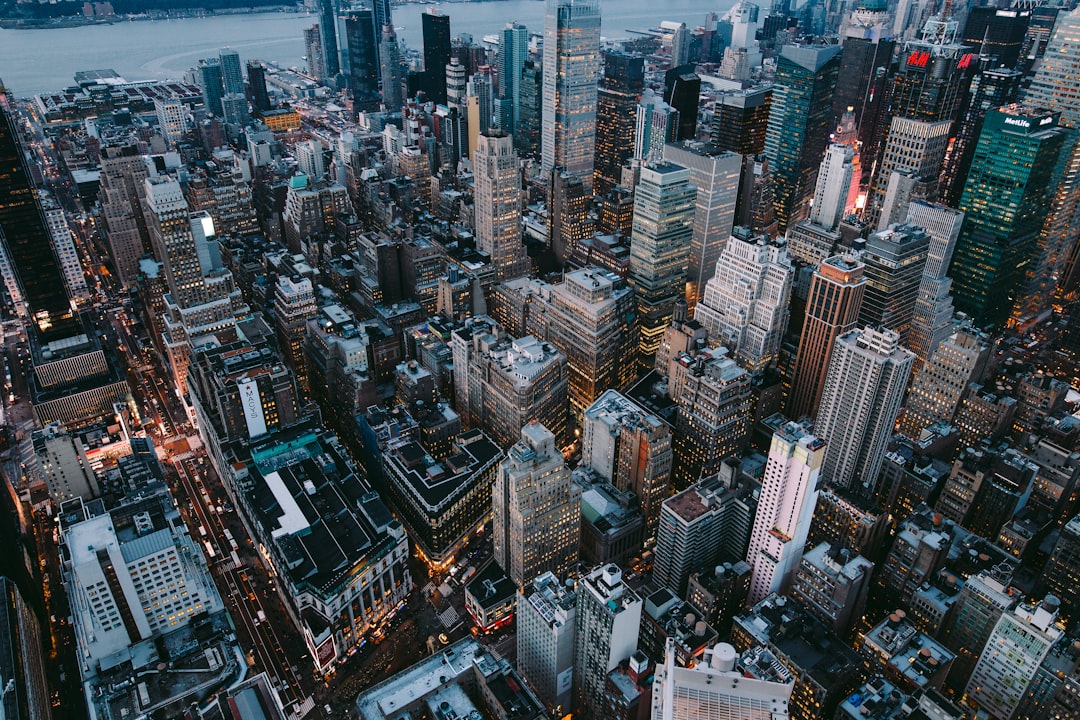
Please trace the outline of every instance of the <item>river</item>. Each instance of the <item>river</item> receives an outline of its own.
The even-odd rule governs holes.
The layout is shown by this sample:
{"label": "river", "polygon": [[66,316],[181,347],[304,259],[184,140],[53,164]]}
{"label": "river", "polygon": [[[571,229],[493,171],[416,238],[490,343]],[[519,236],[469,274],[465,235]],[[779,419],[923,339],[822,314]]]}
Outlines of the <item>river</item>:
{"label": "river", "polygon": [[[226,44],[239,51],[242,60],[257,58],[273,61],[285,66],[304,67],[302,30],[317,21],[314,15],[274,12],[172,20],[125,22],[108,25],[28,30],[0,29],[0,77],[11,92],[21,97],[71,86],[75,71],[111,68],[129,80],[177,79],[200,58],[213,55]],[[395,5],[394,18],[400,38],[412,48],[422,48],[420,14],[428,7],[435,7],[451,17],[452,36],[469,31],[477,42],[512,20],[525,24],[533,33],[543,33],[544,0],[499,0],[490,2],[445,2],[432,5]],[[663,19],[686,23],[691,27],[701,25],[708,11],[726,11],[735,0],[667,0],[660,9],[653,0],[606,0],[603,6],[603,35],[610,38],[628,37],[627,29],[641,30],[658,26]]]}

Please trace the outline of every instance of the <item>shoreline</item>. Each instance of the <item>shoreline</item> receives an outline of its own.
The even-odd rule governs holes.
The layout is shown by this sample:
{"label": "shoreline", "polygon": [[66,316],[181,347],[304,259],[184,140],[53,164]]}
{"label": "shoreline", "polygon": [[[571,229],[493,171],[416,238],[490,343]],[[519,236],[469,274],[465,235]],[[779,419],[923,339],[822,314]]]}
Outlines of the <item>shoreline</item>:
{"label": "shoreline", "polygon": [[313,15],[310,11],[295,5],[269,5],[260,7],[238,8],[228,8],[216,10],[196,9],[149,13],[86,17],[82,16],[71,16],[56,18],[28,19],[18,19],[6,18],[0,19],[0,28],[11,30],[42,30],[103,25],[113,25],[131,22],[148,22],[228,16],[266,14]]}

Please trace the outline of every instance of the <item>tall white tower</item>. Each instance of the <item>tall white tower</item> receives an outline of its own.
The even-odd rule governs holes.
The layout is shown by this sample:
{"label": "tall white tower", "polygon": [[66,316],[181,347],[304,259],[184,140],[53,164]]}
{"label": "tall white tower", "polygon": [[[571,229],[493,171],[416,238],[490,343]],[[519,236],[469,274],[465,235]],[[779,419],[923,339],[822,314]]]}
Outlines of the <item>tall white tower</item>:
{"label": "tall white tower", "polygon": [[805,545],[817,499],[817,482],[825,456],[825,443],[809,433],[804,426],[791,421],[774,432],[763,478],[759,502],[747,555],[747,563],[753,568],[748,603],[752,605],[771,593],[785,590],[798,567]]}
{"label": "tall white tower", "polygon": [[521,181],[518,157],[514,149],[512,137],[501,129],[490,129],[479,134],[474,160],[476,247],[490,256],[499,282],[526,274],[528,260],[521,242]]}
{"label": "tall white tower", "polygon": [[811,222],[831,230],[837,228],[844,215],[848,210],[847,205],[852,181],[854,165],[854,150],[851,146],[833,143],[828,147],[819,170],[810,216]]}

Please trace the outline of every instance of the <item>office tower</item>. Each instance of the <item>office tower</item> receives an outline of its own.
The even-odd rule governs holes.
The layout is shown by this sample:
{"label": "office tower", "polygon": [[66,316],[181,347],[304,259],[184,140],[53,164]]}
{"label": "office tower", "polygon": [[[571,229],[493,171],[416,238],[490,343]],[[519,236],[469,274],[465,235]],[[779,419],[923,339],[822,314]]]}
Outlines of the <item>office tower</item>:
{"label": "office tower", "polygon": [[848,207],[848,200],[851,193],[851,186],[853,179],[855,150],[849,145],[830,144],[827,148],[819,169],[809,219],[813,223],[831,230],[837,228],[842,220],[853,208]]}
{"label": "office tower", "polygon": [[585,717],[601,717],[597,704],[602,697],[607,675],[620,663],[636,651],[643,601],[624,581],[618,565],[611,564],[595,568],[581,578],[577,586],[576,629],[574,670],[573,675],[575,713]]}
{"label": "office tower", "polygon": [[544,310],[547,324],[546,339],[567,355],[570,406],[577,417],[607,389],[626,386],[635,376],[635,357],[638,345],[638,328],[635,316],[635,300],[629,283],[612,273],[592,267],[566,273],[563,282],[552,287]]}
{"label": "office tower", "polygon": [[954,207],[958,204],[982,129],[983,121],[988,111],[1015,102],[1020,89],[1023,73],[1006,67],[991,67],[982,70],[973,77],[969,91],[969,98],[957,122],[954,136],[941,169],[938,197],[943,204]]}
{"label": "office tower", "polygon": [[881,331],[867,327],[860,331],[851,331],[837,338],[830,358],[815,429],[826,444],[823,471],[833,485],[865,494],[872,492],[888,441],[891,437],[915,356],[899,345],[899,334],[887,330]]}
{"label": "office tower", "polygon": [[219,61],[221,66],[224,90],[224,94],[245,94],[244,82],[240,60],[238,52],[231,48],[223,48],[219,53]]}
{"label": "office tower", "polygon": [[430,8],[421,15],[422,23],[424,67],[424,88],[429,100],[438,104],[447,104],[446,80],[446,67],[451,61],[450,16],[439,14],[435,8]]}
{"label": "office tower", "polygon": [[947,150],[951,124],[950,120],[928,121],[894,116],[888,130],[888,139],[881,154],[877,172],[867,199],[866,221],[870,226],[880,230],[904,220],[910,201],[918,199],[933,199],[937,195],[936,186],[939,172]]}
{"label": "office tower", "polygon": [[786,592],[802,556],[817,497],[817,480],[822,468],[825,452],[825,443],[809,433],[805,427],[796,423],[787,423],[774,432],[762,481],[762,489],[747,554],[747,563],[751,566],[752,574],[748,602],[753,605],[771,593]]}
{"label": "office tower", "polygon": [[872,234],[867,241],[862,258],[865,267],[866,289],[859,315],[858,325],[878,327],[898,333],[902,342],[906,344],[917,296],[927,259],[931,236],[922,229],[913,225],[892,225],[891,227]]}
{"label": "office tower", "polygon": [[865,291],[864,265],[854,256],[835,256],[824,261],[814,273],[807,301],[805,319],[792,375],[792,388],[788,398],[787,415],[798,419],[815,417],[820,403],[835,340],[855,327]]}
{"label": "office tower", "polygon": [[225,124],[237,126],[246,124],[250,119],[247,96],[243,94],[225,94],[222,99],[222,120]]}
{"label": "office tower", "polygon": [[684,65],[690,61],[690,32],[685,23],[681,23],[673,30],[671,38],[671,63],[672,67],[679,67]]}
{"label": "office tower", "polygon": [[448,105],[462,109],[466,107],[465,100],[467,88],[467,70],[458,57],[452,57],[450,63],[446,66],[447,100]]}
{"label": "office tower", "polygon": [[74,434],[61,428],[60,423],[54,423],[31,433],[33,451],[50,496],[57,506],[73,498],[81,498],[88,503],[102,494],[97,476],[87,456],[87,448],[83,441],[85,437],[80,433]]}
{"label": "office tower", "polygon": [[939,344],[926,363],[915,377],[906,401],[904,415],[900,424],[900,431],[912,440],[918,440],[924,428],[936,422],[950,423],[969,384],[978,380],[988,358],[989,349],[980,334],[964,328]]}
{"label": "office tower", "polygon": [[1028,288],[1025,284],[1025,269],[1040,263],[1040,232],[1047,217],[1053,208],[1064,168],[1069,159],[1067,144],[1074,142],[1071,132],[1057,126],[1057,114],[1013,104],[987,113],[959,207],[965,214],[964,224],[957,242],[950,273],[956,307],[970,316],[977,325],[998,325],[1005,322],[1013,306]]}
{"label": "office tower", "polygon": [[[726,562],[713,568],[691,573],[687,586],[686,601],[702,612],[702,619],[717,630],[721,636],[728,636],[735,616],[741,612],[746,604],[751,576],[751,569],[745,561],[739,561],[734,563]],[[749,525],[745,536],[749,541]]]}
{"label": "office tower", "polygon": [[492,490],[493,522],[493,557],[519,587],[524,587],[545,572],[563,577],[577,559],[580,524],[580,487],[571,478],[553,433],[535,420],[521,428],[520,441],[512,446],[500,464]]}
{"label": "office tower", "polygon": [[907,223],[922,228],[931,236],[927,257],[914,308],[906,346],[917,356],[917,364],[924,363],[940,343],[953,332],[953,302],[951,293],[952,281],[947,274],[964,217],[962,213],[945,206],[916,201],[909,205]]}
{"label": "office tower", "polygon": [[520,122],[514,134],[516,147],[522,155],[532,158],[539,158],[542,118],[542,102],[543,96],[542,65],[529,60],[524,63],[521,78],[521,91]]}
{"label": "office tower", "polygon": [[707,282],[713,277],[717,262],[732,231],[743,160],[737,153],[721,150],[715,146],[692,141],[666,146],[664,154],[667,161],[690,170],[690,184],[697,189],[695,204],[694,224],[687,270],[686,299],[691,314],[704,293]]}
{"label": "office tower", "polygon": [[[466,97],[469,109],[469,116],[470,134],[480,134],[492,127],[494,116],[494,79],[491,66],[483,65],[478,68],[475,74],[471,75],[466,85]],[[504,132],[511,134],[509,130],[503,128]],[[476,97],[475,104],[471,99]],[[475,106],[475,118],[473,109]]]}
{"label": "office tower", "polygon": [[86,305],[90,297],[83,265],[74,243],[72,230],[68,223],[66,213],[47,190],[40,190],[39,197],[50,242],[63,278],[68,296],[76,307],[80,308]]}
{"label": "office tower", "polygon": [[[839,118],[850,109],[859,138],[861,166],[865,173],[874,166],[887,105],[887,81],[895,45],[889,25],[890,15],[884,4],[871,0],[857,2],[842,33],[842,46],[841,63],[833,103],[833,116]],[[864,176],[854,179],[863,187],[870,179]]]}
{"label": "office tower", "polygon": [[1080,577],[1080,515],[1070,519],[1061,529],[1058,539],[1042,572],[1040,587],[1062,599],[1063,605],[1062,614],[1066,620],[1075,619],[1080,603],[1075,591],[1077,581]]}
{"label": "office tower", "polygon": [[640,335],[639,353],[642,358],[649,358],[655,354],[665,329],[670,323],[675,301],[684,297],[689,248],[692,240],[696,190],[690,183],[690,171],[670,163],[642,166],[641,177],[635,195],[629,278],[637,294]]}
{"label": "office tower", "polygon": [[380,71],[377,49],[378,38],[372,10],[349,10],[340,17],[341,63],[341,72],[346,76],[350,96],[357,111],[377,111],[380,103],[379,89]]}
{"label": "office tower", "polygon": [[697,117],[701,86],[701,80],[694,70],[694,65],[686,65],[666,71],[665,76],[665,87],[664,100],[679,113],[679,120],[676,141],[695,140],[697,128]]}
{"label": "office tower", "polygon": [[779,236],[779,228],[776,218],[774,185],[767,156],[763,153],[754,156],[745,155],[739,197],[736,207],[736,216],[735,225],[746,227],[755,232],[767,234],[774,238]]}
{"label": "office tower", "polygon": [[1056,624],[1060,600],[1048,594],[1039,605],[1018,604],[1012,611],[1002,615],[990,636],[969,681],[965,693],[971,706],[994,717],[1011,718],[1024,696],[1042,661],[1065,632]]}
{"label": "office tower", "polygon": [[564,263],[573,255],[578,243],[592,236],[593,230],[588,214],[592,204],[592,198],[581,179],[565,172],[560,168],[554,168],[551,173],[550,194],[548,205],[548,239],[550,247],[557,260]]}
{"label": "office tower", "polygon": [[24,599],[14,579],[0,575],[0,637],[4,638],[3,648],[0,652],[0,676],[4,683],[0,703],[6,718],[18,719],[25,718],[48,720],[52,717],[43,649],[41,627],[36,613]]}
{"label": "office tower", "polygon": [[658,95],[650,89],[645,89],[635,111],[636,120],[633,157],[637,160],[648,160],[659,161],[663,159],[665,145],[676,141],[678,130],[678,113]]}
{"label": "office tower", "polygon": [[1017,67],[1031,15],[1031,9],[1024,7],[1001,9],[990,6],[968,8],[966,20],[959,40],[971,48],[972,53],[992,58],[996,67],[1012,68]]}
{"label": "office tower", "polygon": [[528,29],[523,25],[515,22],[509,24],[501,31],[498,61],[498,97],[509,102],[510,113],[505,117],[500,117],[499,126],[513,133],[520,120],[520,99],[521,77],[525,62],[528,57]]}
{"label": "office tower", "polygon": [[506,280],[523,275],[528,271],[529,261],[521,241],[521,177],[518,157],[513,147],[513,138],[503,130],[494,129],[480,133],[473,157],[475,184],[475,214],[476,248],[490,256],[498,280]]}
{"label": "office tower", "polygon": [[307,375],[304,363],[304,353],[303,346],[305,341],[307,322],[316,315],[317,311],[314,289],[310,279],[297,276],[287,276],[283,275],[278,277],[274,298],[274,313],[275,327],[279,348],[283,357],[296,374],[297,378],[302,384],[306,384]]}
{"label": "office tower", "polygon": [[[372,7],[374,14],[374,23],[377,33],[381,33],[382,29],[388,25],[393,29],[394,23],[392,11],[392,0],[373,0]],[[382,62],[382,58],[380,54],[380,63]]]}
{"label": "office tower", "polygon": [[604,52],[604,73],[597,92],[596,145],[594,169],[596,194],[603,195],[621,182],[621,169],[634,154],[632,140],[635,136],[637,104],[644,90],[644,57],[615,52]]}
{"label": "office tower", "polygon": [[646,523],[649,537],[655,533],[661,510],[661,504],[669,493],[672,464],[672,449],[670,429],[659,417],[642,409],[617,391],[609,388],[583,412],[581,465],[588,467],[620,491],[632,491]]}
{"label": "office tower", "polygon": [[759,373],[777,360],[788,322],[791,292],[795,271],[782,243],[775,242],[767,236],[754,236],[744,228],[735,228],[716,265],[716,274],[706,284],[703,298],[695,314],[695,320],[706,329],[711,340],[726,347],[739,364],[750,373]]}
{"label": "office tower", "polygon": [[563,716],[570,707],[574,658],[577,594],[571,582],[564,586],[556,576],[546,572],[523,587],[518,598],[516,616],[517,668],[542,701],[553,711],[553,716]]}
{"label": "office tower", "polygon": [[981,571],[967,578],[956,598],[953,608],[940,636],[941,641],[957,655],[947,683],[950,688],[958,692],[964,688],[990,636],[1003,614],[1009,611],[1017,601],[1009,589],[1009,574],[1004,567]]}
{"label": "office tower", "polygon": [[105,224],[105,237],[109,254],[120,283],[127,287],[132,287],[139,273],[139,258],[145,253],[148,241],[140,203],[140,195],[143,191],[143,182],[149,173],[146,162],[139,152],[136,144],[121,146],[106,146],[101,149],[99,198],[101,203],[101,211]]}
{"label": "office tower", "polygon": [[803,555],[793,580],[791,590],[792,596],[804,604],[809,611],[841,637],[848,637],[855,622],[862,618],[874,568],[874,564],[865,558],[845,548],[824,542],[817,545]]}
{"label": "office tower", "polygon": [[779,55],[766,136],[766,152],[775,185],[775,210],[781,232],[802,218],[812,195],[817,166],[827,145],[832,127],[832,98],[838,78],[840,45],[802,46],[786,45]]}
{"label": "office tower", "polygon": [[322,34],[318,23],[304,30],[304,44],[306,56],[308,74],[320,83],[327,83],[326,72],[327,71],[322,42]]}
{"label": "office tower", "polygon": [[156,117],[159,129],[167,147],[172,148],[191,127],[187,108],[182,102],[174,100],[166,100],[155,98],[154,103]]}
{"label": "office tower", "polygon": [[202,91],[204,107],[208,113],[220,117],[222,112],[221,99],[225,93],[224,86],[223,67],[217,58],[201,59],[198,64],[199,82]]}
{"label": "office tower", "polygon": [[547,0],[543,49],[543,88],[541,142],[541,167],[546,172],[559,165],[572,174],[579,176],[591,191],[593,180],[593,167],[596,139],[597,86],[600,76],[600,0]]}
{"label": "office tower", "polygon": [[754,483],[740,481],[737,463],[733,460],[725,468],[729,477],[719,475],[707,478],[664,500],[661,506],[654,550],[653,580],[658,586],[666,588],[682,598],[687,590],[689,580],[696,571],[711,572],[722,562],[740,562],[750,539],[755,509],[753,497]]}
{"label": "office tower", "polygon": [[455,405],[466,427],[482,427],[500,447],[509,447],[520,439],[520,428],[536,418],[555,434],[557,442],[561,448],[570,441],[567,419],[567,382],[566,357],[550,345],[530,336],[517,339],[508,338],[502,328],[486,316],[479,315],[467,320],[464,326],[453,331],[450,343],[454,358]]}
{"label": "office tower", "polygon": [[0,206],[0,235],[33,323],[41,341],[49,342],[77,335],[82,332],[82,325],[74,314],[66,292],[62,273],[52,249],[41,208],[38,203],[20,142],[16,123],[8,108],[6,95],[0,94],[0,169],[0,197],[6,198]]}
{"label": "office tower", "polygon": [[726,643],[718,643],[706,651],[702,661],[689,668],[676,665],[673,645],[669,643],[663,664],[657,667],[653,689],[652,720],[681,720],[685,718],[753,718],[757,720],[781,720],[788,717],[790,697],[794,683],[750,678],[735,665],[738,658],[735,648]]}
{"label": "office tower", "polygon": [[765,141],[772,96],[772,87],[770,86],[721,93],[716,99],[711,139],[713,143],[722,149],[731,151],[744,156],[762,154],[765,149]]}
{"label": "office tower", "polygon": [[675,424],[673,482],[676,488],[681,490],[700,479],[718,472],[725,458],[742,450],[748,438],[751,406],[749,374],[727,355],[722,347],[693,355],[681,351],[669,361],[669,393],[679,406]]}
{"label": "office tower", "polygon": [[310,182],[314,183],[323,180],[326,173],[324,152],[321,141],[316,139],[298,142],[294,147],[299,172],[303,173],[308,176]]}
{"label": "office tower", "polygon": [[249,60],[246,65],[248,84],[253,107],[256,112],[269,110],[271,106],[266,81],[266,69],[264,64],[257,60]]}
{"label": "office tower", "polygon": [[394,112],[400,109],[404,102],[404,82],[402,70],[401,59],[397,36],[392,25],[382,25],[379,47],[380,76],[383,102],[384,107],[390,112]]}
{"label": "office tower", "polygon": [[[336,15],[337,6],[334,0],[318,0],[320,42],[323,65],[322,76],[324,82],[334,84],[338,75],[342,70],[339,57],[338,30]],[[313,62],[309,55],[309,63]]]}

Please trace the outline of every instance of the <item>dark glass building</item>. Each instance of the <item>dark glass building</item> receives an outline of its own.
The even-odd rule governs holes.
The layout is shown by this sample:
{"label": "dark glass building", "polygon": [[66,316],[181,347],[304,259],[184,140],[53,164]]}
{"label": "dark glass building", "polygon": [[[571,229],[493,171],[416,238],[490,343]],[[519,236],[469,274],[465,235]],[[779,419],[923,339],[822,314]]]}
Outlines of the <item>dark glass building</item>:
{"label": "dark glass building", "polygon": [[598,194],[604,194],[612,187],[620,183],[622,166],[632,157],[636,123],[636,108],[644,88],[644,57],[614,52],[604,53],[604,75],[599,85],[597,101],[597,123],[594,185]]}
{"label": "dark glass building", "polygon": [[356,110],[374,111],[379,109],[381,102],[379,90],[380,70],[378,60],[373,10],[352,10],[341,17],[342,61],[342,72],[346,75],[351,96]]}
{"label": "dark glass building", "polygon": [[713,143],[722,149],[748,156],[764,153],[766,133],[771,103],[772,87],[766,86],[721,94],[717,99],[714,108],[714,118],[711,139]]}
{"label": "dark glass building", "polygon": [[433,10],[422,14],[422,26],[424,65],[424,88],[429,100],[439,104],[447,104],[446,82],[446,67],[450,62],[451,48],[450,19],[448,15],[436,14]]}
{"label": "dark glass building", "polygon": [[676,137],[676,141],[691,140],[695,138],[697,127],[697,116],[700,97],[701,80],[694,70],[694,65],[688,64],[667,71],[665,75],[665,89],[664,100],[679,112],[679,123]]}
{"label": "dark glass building", "polygon": [[961,41],[972,48],[972,52],[995,58],[994,67],[1015,68],[1019,60],[1026,35],[1032,10],[1016,8],[1000,9],[996,7],[972,7],[969,11],[961,37]]}
{"label": "dark glass building", "polygon": [[246,65],[248,82],[250,95],[253,107],[258,111],[270,110],[271,106],[266,82],[265,71],[265,67],[261,62],[255,61],[248,61]]}

